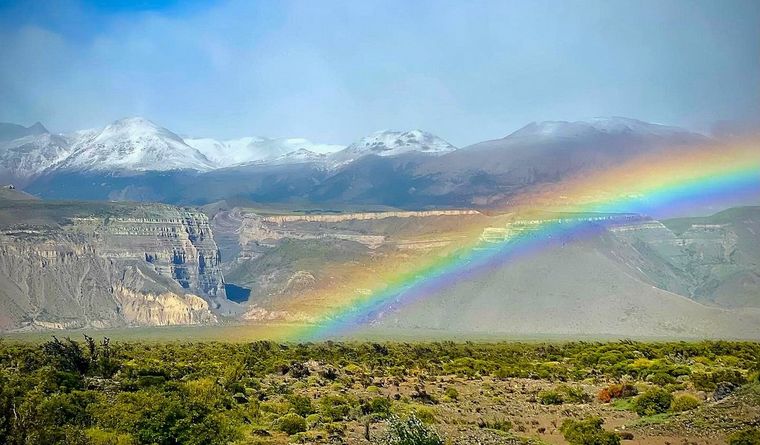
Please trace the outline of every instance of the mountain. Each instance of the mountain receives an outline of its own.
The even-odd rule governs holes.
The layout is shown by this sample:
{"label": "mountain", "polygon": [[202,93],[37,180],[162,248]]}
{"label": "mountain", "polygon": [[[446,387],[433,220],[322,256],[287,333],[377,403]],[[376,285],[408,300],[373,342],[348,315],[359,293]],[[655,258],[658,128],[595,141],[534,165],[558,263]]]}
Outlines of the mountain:
{"label": "mountain", "polygon": [[303,148],[278,156],[270,161],[271,164],[281,164],[304,163],[319,163],[324,162],[327,158],[329,156],[323,153],[319,153]]}
{"label": "mountain", "polygon": [[70,154],[70,140],[63,136],[50,133],[39,123],[27,128],[11,124],[0,124],[0,177],[2,182],[23,186],[50,167],[60,162]]}
{"label": "mountain", "polygon": [[117,120],[101,130],[82,133],[79,139],[74,142],[71,148],[71,155],[55,168],[67,170],[107,170],[158,171],[188,169],[201,171],[210,170],[216,167],[213,162],[207,159],[201,152],[185,143],[178,135],[143,118],[137,117]]}
{"label": "mountain", "polygon": [[597,171],[644,154],[700,145],[710,141],[708,137],[679,128],[648,123],[630,118],[612,117],[593,119],[583,122],[550,121],[530,124],[500,139],[486,141],[474,144],[444,155],[426,160],[415,172],[418,177],[432,177],[436,180],[426,192],[437,196],[448,196],[450,200],[463,204],[498,206],[519,189],[536,183],[551,182],[587,171]]}
{"label": "mountain", "polygon": [[456,150],[454,146],[442,139],[430,133],[419,130],[402,131],[385,130],[376,132],[357,141],[347,147],[343,150],[334,154],[331,158],[338,164],[344,164],[367,155],[373,155],[385,157],[390,157],[413,152],[438,155]]}
{"label": "mountain", "polygon": [[47,129],[39,122],[36,123],[29,127],[25,127],[20,125],[9,123],[4,123],[0,122],[0,142],[4,141],[8,141],[28,136],[38,135],[48,133]]}
{"label": "mountain", "polygon": [[689,139],[696,135],[683,129],[676,127],[650,123],[634,119],[622,117],[598,117],[585,121],[553,121],[533,122],[510,134],[504,139],[528,141],[535,143],[541,141],[549,141],[559,139],[588,138],[603,135],[617,136],[626,135],[642,138],[651,137],[682,138]]}
{"label": "mountain", "polygon": [[[158,162],[140,163],[123,162],[125,168],[140,171],[127,175],[112,175],[119,164],[105,160],[79,148],[72,156],[35,178],[26,190],[42,197],[61,199],[157,200],[168,203],[201,205],[221,200],[337,205],[341,204],[383,206],[409,209],[478,207],[498,208],[523,189],[538,184],[554,183],[570,176],[604,169],[643,154],[690,149],[711,141],[707,137],[681,129],[624,118],[594,118],[584,122],[550,122],[532,123],[500,139],[482,142],[458,149],[431,134],[420,131],[383,131],[366,137],[338,152],[320,156],[318,149],[290,150],[299,145],[294,139],[280,140],[245,137],[234,144],[196,139],[187,140],[208,155],[209,162],[215,160],[228,167],[210,169],[206,163],[188,165],[184,156],[180,166]],[[75,147],[90,147],[98,132],[79,134]],[[170,132],[172,142],[187,150],[191,149]],[[172,168],[195,168],[191,170],[168,170]],[[98,170],[92,166],[93,161],[102,167]]]}
{"label": "mountain", "polygon": [[[189,145],[197,149],[209,159],[221,167],[227,167],[239,164],[254,162],[265,162],[277,160],[281,162],[288,159],[283,157],[294,152],[306,151],[321,154],[336,152],[344,147],[337,145],[315,143],[303,138],[282,138],[244,137],[244,138],[222,141],[209,138],[185,138],[184,141]],[[296,154],[293,159],[300,162],[304,159]]]}

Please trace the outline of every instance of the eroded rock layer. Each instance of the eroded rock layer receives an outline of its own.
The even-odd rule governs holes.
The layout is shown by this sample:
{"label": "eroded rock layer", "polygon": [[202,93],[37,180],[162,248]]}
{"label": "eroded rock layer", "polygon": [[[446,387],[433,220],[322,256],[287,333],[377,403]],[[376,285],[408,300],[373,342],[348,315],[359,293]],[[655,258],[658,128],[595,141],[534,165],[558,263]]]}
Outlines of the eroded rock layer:
{"label": "eroded rock layer", "polygon": [[0,330],[15,329],[144,326],[211,323],[218,320],[212,310],[226,303],[219,253],[206,215],[196,211],[163,205],[131,205],[125,204],[99,205],[28,202],[5,204],[0,237]]}

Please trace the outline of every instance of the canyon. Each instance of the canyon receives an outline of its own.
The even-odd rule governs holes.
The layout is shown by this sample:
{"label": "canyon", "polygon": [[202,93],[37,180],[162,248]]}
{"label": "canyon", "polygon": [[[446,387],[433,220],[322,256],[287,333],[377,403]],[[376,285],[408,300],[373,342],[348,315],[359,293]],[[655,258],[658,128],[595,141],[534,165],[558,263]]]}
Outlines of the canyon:
{"label": "canyon", "polygon": [[221,203],[201,208],[126,202],[44,201],[6,187],[0,193],[0,329],[5,331],[272,322],[311,323],[322,321],[320,311],[328,301],[309,300],[319,288],[347,295],[365,295],[369,290],[354,286],[354,274],[378,275],[385,260],[405,261],[452,254],[474,239],[482,250],[536,233],[548,223],[586,225],[594,230],[564,234],[547,246],[466,282],[457,282],[437,296],[407,305],[390,304],[367,320],[366,329],[429,332],[618,335],[755,337],[760,319],[760,256],[757,252],[760,217],[760,207],[734,208],[709,217],[662,220],[634,214],[533,214],[489,213],[473,209],[348,211],[324,209],[310,210],[233,206]]}

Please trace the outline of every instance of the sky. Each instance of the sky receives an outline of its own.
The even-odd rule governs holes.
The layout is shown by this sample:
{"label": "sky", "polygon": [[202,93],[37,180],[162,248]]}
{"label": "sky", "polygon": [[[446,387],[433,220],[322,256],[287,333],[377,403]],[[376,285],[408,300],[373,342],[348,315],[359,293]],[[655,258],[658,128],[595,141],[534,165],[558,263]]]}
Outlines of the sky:
{"label": "sky", "polygon": [[760,123],[760,2],[755,0],[620,0],[549,1],[350,0],[136,1],[0,1],[0,121],[29,125],[38,120],[57,133],[96,127],[126,116],[143,116],[182,135],[230,138],[245,136],[306,137],[317,142],[347,144],[376,130],[417,128],[430,131],[459,146],[506,135],[532,121],[583,119],[596,116],[625,116],[708,132],[717,124],[723,128]]}

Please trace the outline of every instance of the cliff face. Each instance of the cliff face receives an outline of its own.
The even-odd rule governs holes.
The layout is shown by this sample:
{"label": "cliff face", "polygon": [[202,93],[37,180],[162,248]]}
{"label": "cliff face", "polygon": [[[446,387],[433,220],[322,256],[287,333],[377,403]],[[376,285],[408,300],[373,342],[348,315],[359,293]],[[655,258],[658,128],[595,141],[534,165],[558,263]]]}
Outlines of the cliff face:
{"label": "cliff face", "polygon": [[[199,212],[161,205],[136,205],[131,208],[121,204],[113,208],[100,209],[93,215],[90,208],[56,208],[54,213],[75,215],[58,221],[43,219],[32,225],[25,223],[26,219],[3,224],[0,238],[0,329],[107,327],[135,325],[165,325],[210,323],[217,320],[211,310],[225,302],[224,282],[220,268],[220,255],[206,216]],[[38,202],[33,204],[27,203],[18,213],[44,214],[46,203]]]}

